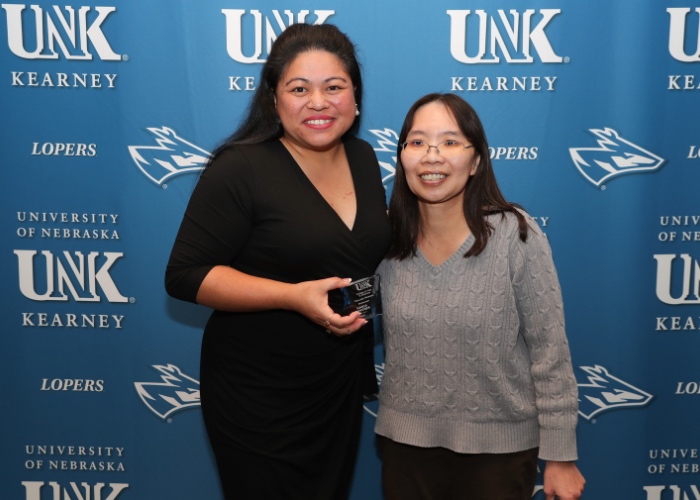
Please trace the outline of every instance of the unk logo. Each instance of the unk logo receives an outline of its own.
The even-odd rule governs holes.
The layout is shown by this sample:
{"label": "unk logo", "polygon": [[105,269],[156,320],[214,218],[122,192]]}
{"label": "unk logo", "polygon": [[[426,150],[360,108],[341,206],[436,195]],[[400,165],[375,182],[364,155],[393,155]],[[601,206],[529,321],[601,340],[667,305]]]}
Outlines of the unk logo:
{"label": "unk logo", "polygon": [[166,127],[146,129],[155,136],[156,146],[129,146],[129,150],[133,160],[144,175],[157,185],[163,186],[168,179],[177,175],[199,171],[204,167],[210,156],[209,152],[178,136],[176,132]]}
{"label": "unk logo", "polygon": [[[545,30],[555,16],[561,13],[561,9],[540,9],[538,14],[534,9],[528,9],[521,13],[513,9],[507,11],[499,9],[497,16],[489,14],[483,10],[450,10],[446,11],[450,18],[450,49],[452,57],[459,62],[466,64],[500,63],[501,56],[509,63],[534,63],[533,52],[537,54],[542,63],[560,63],[565,60],[554,51]],[[476,44],[475,50],[472,44]]]}
{"label": "unk logo", "polygon": [[578,368],[587,373],[587,383],[578,383],[579,399],[579,414],[589,421],[596,415],[605,411],[623,408],[645,406],[652,400],[653,396],[638,388],[610,374],[606,368],[598,365],[594,366],[582,366]]}
{"label": "unk logo", "polygon": [[382,130],[376,129],[369,130],[375,137],[376,147],[373,148],[377,155],[380,166],[382,170],[382,182],[386,192],[387,203],[393,187],[396,167],[398,142],[398,135],[394,130],[386,128]]}
{"label": "unk logo", "polygon": [[570,148],[569,152],[574,163],[583,176],[596,187],[600,187],[612,178],[624,174],[655,171],[661,168],[665,160],[654,154],[624,139],[614,129],[607,128],[603,129],[590,129],[589,132],[598,137],[598,147],[584,148]]}
{"label": "unk logo", "polygon": [[115,53],[103,31],[103,26],[109,15],[116,11],[116,7],[95,7],[93,13],[91,7],[84,6],[77,9],[70,6],[49,8],[45,10],[37,5],[31,5],[26,13],[24,4],[1,4],[6,13],[8,44],[12,53],[20,58],[33,60],[46,59],[59,59],[59,53],[69,60],[93,60],[93,50],[102,61],[122,61],[122,55]]}
{"label": "unk logo", "polygon": [[[690,483],[689,489],[685,489],[687,485],[680,486],[676,485],[664,485],[644,486],[643,488],[647,495],[645,500],[695,500],[700,499],[700,488],[696,485]],[[668,492],[668,495],[667,495],[663,492]],[[692,472],[697,473],[694,469]]]}
{"label": "unk logo", "polygon": [[[363,406],[365,411],[370,415],[376,418],[378,411],[378,399],[376,394],[371,396],[364,396],[365,401]],[[377,379],[378,386],[381,386],[381,382],[384,372],[385,366],[384,362],[380,364],[375,364],[375,372]]]}
{"label": "unk logo", "polygon": [[138,382],[134,383],[137,392],[141,399],[152,412],[164,420],[174,413],[187,409],[200,406],[200,386],[199,381],[185,374],[176,366],[170,364],[166,365],[153,365],[153,367],[161,373],[161,382]]}
{"label": "unk logo", "polygon": [[[69,301],[69,296],[78,302],[100,302],[103,295],[110,303],[125,303],[130,300],[121,294],[110,273],[112,267],[124,254],[120,252],[104,252],[101,259],[99,252],[91,252],[86,255],[78,250],[72,253],[63,250],[62,257],[46,250],[41,252],[42,258],[35,259],[37,250],[15,250],[18,259],[19,279],[19,289],[26,298],[36,301]],[[45,279],[45,285],[37,292],[37,282]]]}
{"label": "unk logo", "polygon": [[[316,25],[322,24],[336,12],[332,10],[313,10],[313,18],[307,19],[310,14],[310,10],[302,10],[295,14],[289,10],[279,11],[273,9],[271,17],[264,17],[260,11],[253,9],[246,17],[246,11],[239,9],[222,9],[226,22],[226,45],[228,55],[235,61],[245,64],[264,63],[273,43],[282,31],[294,23],[308,23]],[[244,54],[243,45],[254,49],[248,55]],[[263,49],[265,50],[263,58]]]}
{"label": "unk logo", "polygon": [[[658,299],[665,304],[674,305],[700,304],[700,263],[692,258],[689,254],[681,254],[679,263],[674,266],[677,256],[676,254],[655,254],[654,258],[657,262],[656,294]],[[673,282],[673,276],[680,278],[681,284],[680,289],[676,289],[674,297]]]}
{"label": "unk logo", "polygon": [[[689,31],[696,33],[696,40],[688,40],[687,34],[689,33],[688,26],[688,15],[692,9],[687,8],[668,8],[666,9],[670,16],[669,41],[669,53],[675,59],[681,62],[700,62],[700,7],[695,8],[695,15],[690,17],[693,19],[692,26],[698,28],[693,31]],[[693,41],[696,46],[695,53],[686,53],[686,46],[692,47]]]}
{"label": "unk logo", "polygon": [[[24,500],[41,500],[47,498],[70,500],[70,499],[101,500],[114,500],[118,498],[123,491],[129,488],[129,483],[107,483],[99,482],[91,484],[83,480],[79,483],[69,481],[68,486],[63,486],[54,480],[47,483],[43,481],[23,481],[21,483],[25,490],[25,495]],[[44,495],[43,491],[49,492],[52,496]],[[47,485],[47,489],[43,488]]]}

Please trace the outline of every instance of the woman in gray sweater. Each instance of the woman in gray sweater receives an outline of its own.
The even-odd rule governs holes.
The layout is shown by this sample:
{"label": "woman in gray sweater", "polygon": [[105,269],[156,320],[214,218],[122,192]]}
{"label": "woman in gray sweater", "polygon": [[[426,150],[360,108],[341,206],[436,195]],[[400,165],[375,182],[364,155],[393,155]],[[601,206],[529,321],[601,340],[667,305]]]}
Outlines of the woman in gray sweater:
{"label": "woman in gray sweater", "polygon": [[547,238],[520,207],[506,201],[497,186],[482,125],[472,106],[453,94],[430,94],[417,101],[409,111],[400,134],[397,166],[389,213],[394,237],[388,255],[378,269],[382,279],[386,365],[382,381],[376,431],[382,456],[385,500],[439,499],[520,500],[532,499],[538,458],[545,460],[544,489],[547,500],[570,500],[580,498],[585,481],[576,466],[577,387],[565,332],[561,293]]}

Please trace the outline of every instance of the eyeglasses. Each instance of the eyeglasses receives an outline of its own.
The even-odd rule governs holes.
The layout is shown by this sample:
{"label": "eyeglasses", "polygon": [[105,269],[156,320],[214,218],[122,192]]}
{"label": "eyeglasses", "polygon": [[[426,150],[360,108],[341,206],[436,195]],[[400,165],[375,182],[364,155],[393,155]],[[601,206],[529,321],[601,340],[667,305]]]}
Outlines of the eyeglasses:
{"label": "eyeglasses", "polygon": [[453,157],[458,155],[465,150],[473,147],[474,146],[455,140],[449,139],[435,145],[431,145],[424,141],[418,139],[405,142],[401,145],[403,151],[412,156],[423,156],[428,154],[431,148],[435,148],[438,154],[444,157]]}

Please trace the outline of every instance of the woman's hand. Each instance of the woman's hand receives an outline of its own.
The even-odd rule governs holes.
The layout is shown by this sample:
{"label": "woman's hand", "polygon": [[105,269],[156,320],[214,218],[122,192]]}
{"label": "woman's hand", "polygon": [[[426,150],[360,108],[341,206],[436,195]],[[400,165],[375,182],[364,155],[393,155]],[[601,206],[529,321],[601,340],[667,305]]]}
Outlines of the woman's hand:
{"label": "woman's hand", "polygon": [[328,291],[349,285],[351,279],[343,279],[335,277],[292,284],[253,276],[227,266],[215,266],[207,275],[200,286],[197,296],[197,303],[222,311],[245,312],[278,309],[292,310],[303,315],[315,323],[324,327],[328,332],[339,336],[351,334],[366,324],[367,320],[361,318],[359,312],[354,312],[346,317],[333,312],[328,303]]}
{"label": "woman's hand", "polygon": [[574,462],[567,462],[547,461],[544,473],[544,490],[546,500],[576,500],[580,498],[584,488],[585,480],[580,472]]}
{"label": "woman's hand", "polygon": [[328,291],[344,287],[350,283],[352,279],[328,278],[326,279],[303,282],[296,284],[296,288],[291,301],[290,308],[298,312],[314,322],[324,327],[328,332],[337,336],[350,335],[368,323],[366,319],[360,317],[360,313],[356,311],[346,316],[342,316],[332,310],[328,304]]}

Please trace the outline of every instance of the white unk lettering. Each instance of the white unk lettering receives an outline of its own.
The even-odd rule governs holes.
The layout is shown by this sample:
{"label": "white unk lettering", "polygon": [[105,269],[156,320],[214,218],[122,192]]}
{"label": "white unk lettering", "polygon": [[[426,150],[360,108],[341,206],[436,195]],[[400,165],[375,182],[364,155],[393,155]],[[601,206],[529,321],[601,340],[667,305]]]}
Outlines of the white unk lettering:
{"label": "white unk lettering", "polygon": [[656,292],[658,298],[664,303],[672,305],[689,304],[700,304],[700,264],[692,259],[690,255],[681,253],[680,257],[682,262],[682,285],[680,295],[675,298],[672,294],[672,279],[673,263],[676,258],[676,254],[655,254],[654,257],[657,262],[657,269]]}
{"label": "white unk lettering", "polygon": [[[111,491],[108,495],[103,497],[103,489],[106,485],[100,482],[96,483],[92,486],[86,482],[81,482],[79,486],[76,482],[70,482],[68,487],[62,488],[59,483],[52,481],[48,483],[53,493],[53,499],[61,498],[65,500],[115,500],[123,490],[125,490],[129,485],[125,483],[108,483]],[[24,500],[42,500],[41,489],[45,484],[43,481],[23,481],[22,484],[24,486],[26,495]]]}
{"label": "white unk lettering", "polygon": [[670,16],[669,39],[669,53],[675,59],[682,62],[700,62],[700,6],[694,9],[697,14],[697,22],[698,28],[696,38],[697,49],[694,54],[687,54],[685,51],[687,28],[687,17],[691,9],[689,8],[666,8]]}
{"label": "white unk lettering", "polygon": [[46,287],[44,293],[37,293],[35,286],[35,250],[15,250],[18,260],[20,290],[25,297],[37,301],[68,301],[67,290],[75,301],[82,302],[98,302],[102,299],[98,293],[98,285],[109,302],[123,303],[129,300],[121,294],[109,273],[111,266],[124,254],[119,252],[104,252],[105,261],[98,270],[97,264],[98,252],[91,252],[86,256],[81,252],[74,252],[75,260],[67,250],[63,252],[63,261],[49,251],[41,251],[45,264]]}
{"label": "white unk lettering", "polygon": [[[476,40],[474,36],[469,37],[468,27],[475,27],[476,22],[469,23],[470,10],[448,10],[447,14],[451,17],[451,39],[450,48],[452,56],[458,61],[465,64],[500,63],[499,50],[508,63],[533,63],[531,48],[537,53],[543,63],[561,63],[564,59],[555,53],[544,30],[549,23],[562,9],[540,9],[542,18],[533,28],[533,17],[537,11],[528,8],[522,15],[514,9],[507,11],[498,9],[499,25],[496,16],[491,16],[483,10],[474,11],[478,19],[478,48],[476,54],[470,56],[467,52],[468,41]],[[512,23],[508,17],[509,13],[512,17]],[[519,53],[521,57],[516,57],[515,53]]]}
{"label": "white unk lettering", "polygon": [[654,486],[644,486],[643,489],[647,493],[646,500],[700,500],[700,493],[696,485],[690,485],[690,492],[683,491],[679,486],[673,485],[667,486],[673,496],[671,497],[661,494],[668,488],[663,485]]}
{"label": "white unk lettering", "polygon": [[[232,59],[243,64],[265,63],[263,56],[263,41],[265,45],[266,54],[268,54],[273,43],[282,31],[291,25],[297,23],[305,23],[310,10],[302,10],[296,14],[296,20],[294,13],[289,10],[284,10],[286,21],[278,10],[273,10],[272,13],[277,29],[273,28],[273,24],[268,17],[263,18],[262,12],[255,9],[251,10],[253,33],[253,53],[247,56],[243,52],[244,26],[244,16],[247,11],[240,9],[221,9],[226,19],[227,52]],[[336,12],[332,10],[314,10],[316,18],[313,24],[318,25],[323,23]]]}
{"label": "white unk lettering", "polygon": [[25,42],[31,40],[30,34],[25,32],[25,21],[29,20],[22,14],[26,7],[22,4],[1,4],[7,15],[8,45],[13,54],[24,59],[59,59],[59,51],[68,60],[92,60],[93,56],[89,50],[90,44],[102,61],[119,61],[122,57],[114,52],[104,34],[101,26],[109,15],[116,10],[116,7],[94,7],[98,17],[90,23],[87,18],[91,8],[86,6],[80,7],[76,13],[75,8],[68,6],[64,7],[65,12],[61,11],[59,6],[53,6],[53,16],[38,5],[31,5],[30,9],[34,12],[35,40],[27,45],[35,45],[35,49],[31,52],[26,49]]}

